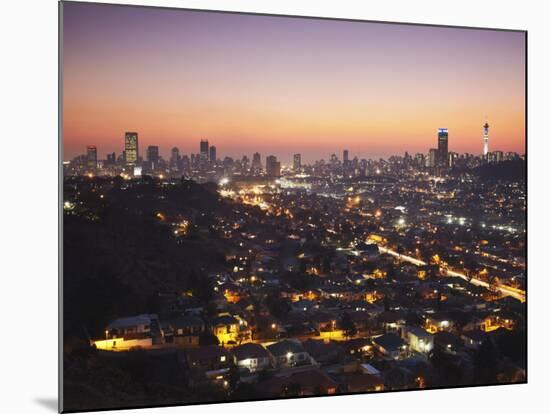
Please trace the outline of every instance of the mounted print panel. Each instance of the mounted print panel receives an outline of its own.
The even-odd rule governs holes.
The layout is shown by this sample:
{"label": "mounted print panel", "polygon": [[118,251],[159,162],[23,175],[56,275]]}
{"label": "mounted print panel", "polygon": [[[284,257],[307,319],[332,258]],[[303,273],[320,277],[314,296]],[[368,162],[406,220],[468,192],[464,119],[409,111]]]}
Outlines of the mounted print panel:
{"label": "mounted print panel", "polygon": [[78,411],[197,404],[518,383],[526,383],[526,214],[526,32],[520,31],[89,3],[60,2],[61,222],[61,411]]}

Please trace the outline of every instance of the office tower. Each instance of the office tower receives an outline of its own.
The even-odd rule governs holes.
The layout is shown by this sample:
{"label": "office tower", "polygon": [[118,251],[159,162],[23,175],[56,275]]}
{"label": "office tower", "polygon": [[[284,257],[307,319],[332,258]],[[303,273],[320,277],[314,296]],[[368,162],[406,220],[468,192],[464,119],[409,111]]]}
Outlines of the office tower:
{"label": "office tower", "polygon": [[349,164],[349,152],[348,150],[344,150],[343,153],[343,165],[346,166]]}
{"label": "office tower", "polygon": [[245,155],[244,154],[241,160],[241,167],[243,172],[248,172],[250,168],[250,162],[249,158]]}
{"label": "office tower", "polygon": [[273,176],[276,177],[280,177],[281,175],[281,163],[278,161],[276,161],[273,166]]}
{"label": "office tower", "polygon": [[278,161],[277,160],[276,156],[271,155],[267,157],[266,158],[266,171],[268,176],[272,178],[275,178],[280,177],[280,162]]}
{"label": "office tower", "polygon": [[211,146],[209,150],[209,159],[211,163],[215,163],[217,158],[216,146]]}
{"label": "office tower", "polygon": [[89,172],[95,172],[97,168],[97,150],[96,146],[89,145],[91,146],[87,146],[87,151],[86,162],[87,168]]}
{"label": "office tower", "polygon": [[138,164],[139,155],[138,136],[137,132],[125,132],[125,159],[126,165],[130,166],[134,166]]}
{"label": "office tower", "polygon": [[159,159],[159,147],[157,146],[148,146],[147,148],[146,157],[147,161],[151,164],[153,169],[158,165]]}
{"label": "office tower", "polygon": [[224,171],[224,175],[228,176],[232,175],[234,169],[235,163],[233,158],[228,156],[227,156],[223,159],[222,163]]}
{"label": "office tower", "polygon": [[178,171],[180,166],[180,157],[179,150],[176,146],[171,149],[171,153],[169,163],[169,167],[171,171]]}
{"label": "office tower", "polygon": [[106,162],[106,166],[107,165],[111,166],[116,164],[116,155],[113,151],[113,153],[107,154]]}
{"label": "office tower", "polygon": [[208,140],[201,140],[200,143],[200,160],[201,164],[207,162],[209,158],[209,145]]}
{"label": "office tower", "polygon": [[436,166],[438,150],[434,148],[430,149],[429,150],[428,156],[427,158],[427,162],[426,166],[430,168],[434,168]]}
{"label": "office tower", "polygon": [[489,150],[489,124],[486,122],[483,126],[484,130],[483,143],[483,156],[486,157],[487,157]]}
{"label": "office tower", "polygon": [[505,156],[504,157],[505,160],[512,160],[519,159],[519,154],[518,154],[515,152],[506,152]]}
{"label": "office tower", "polygon": [[191,168],[191,164],[189,156],[185,155],[184,154],[181,158],[180,164],[181,166],[180,168],[182,172],[189,172]]}
{"label": "office tower", "polygon": [[425,159],[424,154],[420,153],[416,153],[414,158],[416,165],[420,167],[424,167],[425,165]]}
{"label": "office tower", "polygon": [[257,152],[253,154],[253,156],[251,168],[253,173],[258,173],[261,171],[262,167],[261,161],[261,157],[260,153]]}
{"label": "office tower", "polygon": [[293,167],[294,171],[300,171],[301,167],[301,154],[294,154],[293,159]]}
{"label": "office tower", "polygon": [[448,157],[448,166],[452,168],[453,167],[454,167],[459,157],[459,154],[455,152],[449,152]]}
{"label": "office tower", "polygon": [[448,167],[448,132],[447,128],[438,128],[438,147],[437,149],[438,153],[438,157],[437,166],[442,167]]}

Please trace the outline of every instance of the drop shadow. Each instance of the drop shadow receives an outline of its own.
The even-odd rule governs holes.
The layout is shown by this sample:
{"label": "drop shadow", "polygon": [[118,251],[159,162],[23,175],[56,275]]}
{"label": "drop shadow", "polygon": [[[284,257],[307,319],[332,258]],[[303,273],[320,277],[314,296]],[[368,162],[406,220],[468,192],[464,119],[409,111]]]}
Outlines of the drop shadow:
{"label": "drop shadow", "polygon": [[58,399],[56,398],[34,398],[34,402],[37,404],[42,406],[53,412],[58,412]]}

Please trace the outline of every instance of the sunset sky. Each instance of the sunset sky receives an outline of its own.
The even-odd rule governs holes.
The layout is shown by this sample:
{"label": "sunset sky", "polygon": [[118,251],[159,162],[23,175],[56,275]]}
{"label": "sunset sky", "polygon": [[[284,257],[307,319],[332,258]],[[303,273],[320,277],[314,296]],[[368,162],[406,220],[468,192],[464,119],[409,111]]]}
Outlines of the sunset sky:
{"label": "sunset sky", "polygon": [[264,155],[275,154],[288,164],[292,153],[300,152],[305,162],[328,157],[335,152],[340,158],[343,149],[350,149],[350,157],[375,158],[396,154],[425,152],[436,145],[438,127],[449,128],[449,151],[477,153],[482,152],[482,126],[486,119],[490,125],[490,150],[525,152],[525,34],[518,32],[459,29],[389,24],[231,14],[137,7],[65,3],[63,21],[63,120],[65,160],[84,153],[86,145],[97,145],[100,159],[108,152],[122,153],[125,131],[139,132],[140,155],[144,156],[147,145],[158,145],[165,158],[174,145],[184,154],[199,152],[199,139],[207,139],[218,148],[218,157],[250,155],[256,151]]}

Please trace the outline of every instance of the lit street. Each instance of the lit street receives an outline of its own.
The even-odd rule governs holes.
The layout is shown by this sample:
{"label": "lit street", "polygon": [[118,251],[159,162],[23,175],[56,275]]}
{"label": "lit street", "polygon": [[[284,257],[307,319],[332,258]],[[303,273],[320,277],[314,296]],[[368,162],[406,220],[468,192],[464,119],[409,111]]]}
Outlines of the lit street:
{"label": "lit street", "polygon": [[[382,253],[386,253],[417,266],[423,266],[427,264],[427,263],[418,259],[405,255],[397,253],[397,252],[384,247],[379,246],[379,248]],[[498,290],[505,295],[511,296],[521,301],[521,302],[525,302],[525,292],[519,289],[518,289],[500,284],[497,287]],[[477,286],[481,286],[487,288],[489,287],[489,283],[475,278],[468,279],[467,275],[448,269],[444,271],[446,275],[454,277],[459,277]]]}

